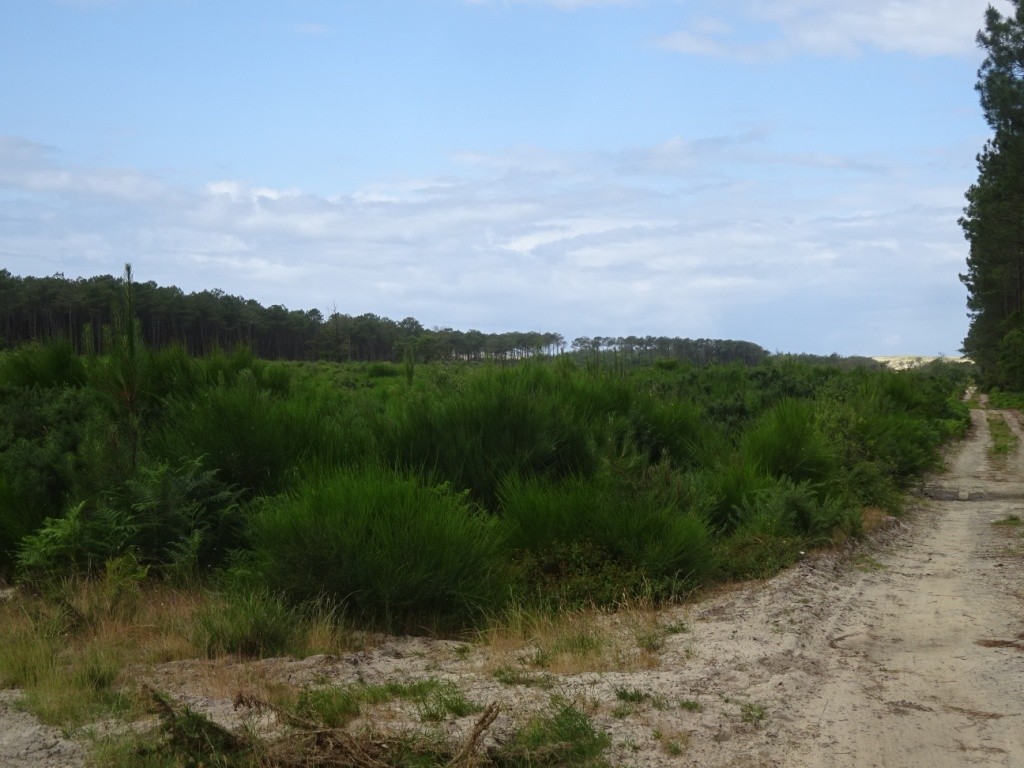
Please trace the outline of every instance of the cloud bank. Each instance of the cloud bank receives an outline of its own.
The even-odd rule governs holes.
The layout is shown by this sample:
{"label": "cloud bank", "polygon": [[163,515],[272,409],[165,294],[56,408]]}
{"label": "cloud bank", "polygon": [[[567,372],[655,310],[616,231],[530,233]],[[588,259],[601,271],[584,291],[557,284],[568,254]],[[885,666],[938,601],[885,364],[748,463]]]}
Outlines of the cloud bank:
{"label": "cloud bank", "polygon": [[[138,278],[195,290],[215,287],[271,304],[417,318],[426,324],[488,330],[549,329],[568,336],[645,334],[748,339],[772,349],[829,353],[951,353],[963,335],[962,292],[955,278],[964,256],[955,222],[963,190],[930,184],[926,167],[909,168],[860,158],[781,155],[767,148],[767,128],[734,135],[669,139],[657,145],[607,153],[552,153],[527,147],[496,154],[465,153],[454,156],[449,174],[383,183],[330,197],[268,188],[236,179],[219,179],[195,188],[172,186],[154,175],[128,170],[82,167],[63,162],[59,151],[21,138],[0,138],[0,256],[14,274],[117,274],[125,261],[133,262]],[[785,190],[770,182],[781,163],[794,182]]]}

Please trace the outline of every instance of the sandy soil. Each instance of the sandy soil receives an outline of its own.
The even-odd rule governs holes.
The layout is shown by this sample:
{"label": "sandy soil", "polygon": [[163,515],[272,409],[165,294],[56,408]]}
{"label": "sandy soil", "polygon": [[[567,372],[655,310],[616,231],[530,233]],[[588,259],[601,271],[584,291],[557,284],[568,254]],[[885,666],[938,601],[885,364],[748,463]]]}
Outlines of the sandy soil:
{"label": "sandy soil", "polygon": [[[511,664],[528,673],[531,648],[386,637],[362,651],[344,656],[250,663],[193,661],[164,665],[145,674],[152,684],[227,725],[257,715],[234,705],[240,694],[258,693],[270,686],[439,678],[453,680],[474,702],[499,702],[502,711],[487,738],[502,740],[516,723],[558,695],[574,700],[611,736],[610,760],[614,765],[820,768],[867,767],[1024,766],[1024,527],[993,524],[1014,514],[1024,518],[1024,455],[999,466],[987,459],[989,437],[984,411],[974,411],[971,435],[948,459],[949,471],[921,487],[922,505],[900,521],[885,520],[868,543],[842,551],[812,556],[770,582],[742,586],[695,604],[644,616],[628,614],[600,618],[604,635],[619,639],[620,654],[597,671],[580,668],[549,674],[550,687],[499,684],[492,675],[498,665]],[[83,752],[13,708],[10,693],[0,700],[0,766],[82,766]],[[415,712],[401,704],[372,713],[377,726],[417,727]],[[651,652],[637,652],[637,632],[657,625],[688,629],[663,636],[664,646]],[[454,739],[464,735],[474,724],[472,715],[443,726]],[[616,697],[616,689],[636,689],[646,700],[628,705]],[[1017,415],[1006,413],[1010,426],[1024,437]],[[264,715],[260,727],[273,728],[273,718]]]}

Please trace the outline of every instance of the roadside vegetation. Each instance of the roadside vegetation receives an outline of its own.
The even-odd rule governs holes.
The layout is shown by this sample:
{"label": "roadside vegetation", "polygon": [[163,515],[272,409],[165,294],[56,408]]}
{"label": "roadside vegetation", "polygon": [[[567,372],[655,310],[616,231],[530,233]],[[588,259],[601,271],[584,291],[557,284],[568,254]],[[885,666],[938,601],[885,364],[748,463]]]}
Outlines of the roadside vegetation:
{"label": "roadside vegetation", "polygon": [[1010,457],[1016,454],[1019,448],[1019,441],[1017,436],[1011,428],[1003,414],[999,412],[989,412],[986,417],[992,442],[988,450],[991,458],[999,464],[1004,465]]}
{"label": "roadside vegetation", "polygon": [[[678,601],[717,581],[768,577],[810,550],[861,535],[867,522],[900,511],[902,490],[916,475],[937,465],[941,445],[967,428],[964,366],[937,364],[905,372],[816,364],[789,358],[700,367],[671,360],[627,368],[602,355],[530,360],[507,366],[458,362],[402,365],[267,362],[243,348],[193,357],[180,347],[148,348],[134,319],[130,279],[101,349],[79,353],[67,342],[32,343],[0,354],[0,582],[18,585],[17,598],[0,603],[0,686],[24,689],[26,706],[46,721],[73,728],[111,714],[125,717],[154,706],[164,714],[163,738],[191,743],[207,728],[192,715],[125,684],[133,666],[194,657],[304,655],[357,648],[365,631],[460,637],[532,637],[539,641],[526,666],[497,669],[495,678],[537,687],[587,654],[613,666],[625,658],[586,630],[553,618],[589,609]],[[495,765],[599,765],[602,738],[565,702],[515,736]],[[332,729],[365,704],[366,690],[298,703],[292,715],[308,720],[333,707]],[[638,627],[634,665],[679,628]],[[579,754],[540,746],[554,727],[578,730]],[[458,696],[442,686],[420,703],[444,717]],[[251,745],[224,742],[224,764],[248,764]]]}

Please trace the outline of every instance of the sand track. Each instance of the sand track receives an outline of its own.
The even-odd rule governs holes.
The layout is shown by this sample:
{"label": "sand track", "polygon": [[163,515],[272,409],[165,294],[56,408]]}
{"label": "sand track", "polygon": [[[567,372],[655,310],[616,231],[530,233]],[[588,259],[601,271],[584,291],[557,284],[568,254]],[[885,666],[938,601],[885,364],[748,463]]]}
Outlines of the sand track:
{"label": "sand track", "polygon": [[[612,739],[609,756],[613,765],[820,768],[870,767],[1024,766],[1024,540],[1021,526],[993,524],[1014,515],[1024,518],[1024,454],[1001,466],[989,461],[986,413],[973,411],[971,433],[948,457],[949,472],[923,485],[920,505],[901,521],[890,520],[867,544],[809,558],[769,582],[743,586],[697,604],[661,612],[662,623],[685,622],[690,630],[667,637],[654,669],[556,675],[556,693],[579,701]],[[532,687],[500,685],[493,677],[497,651],[485,645],[461,653],[455,643],[414,638],[391,638],[351,656],[257,662],[246,666],[264,676],[296,684],[365,682],[437,676],[456,681],[472,700],[500,702],[504,710],[489,736],[499,739],[523,713],[544,704],[552,693]],[[82,765],[82,752],[12,708],[9,692],[0,698],[0,767]],[[239,717],[228,695],[214,693],[198,682],[220,663],[216,677],[225,678],[224,662],[197,661],[168,664],[151,671],[150,682],[226,724]],[[640,705],[624,715],[614,690],[636,688],[669,706]],[[605,616],[606,631],[632,632],[626,618]],[[472,726],[471,717],[446,726],[455,738]],[[1011,428],[1024,438],[1017,414],[1004,413]],[[700,708],[678,706],[682,701],[699,702]]]}

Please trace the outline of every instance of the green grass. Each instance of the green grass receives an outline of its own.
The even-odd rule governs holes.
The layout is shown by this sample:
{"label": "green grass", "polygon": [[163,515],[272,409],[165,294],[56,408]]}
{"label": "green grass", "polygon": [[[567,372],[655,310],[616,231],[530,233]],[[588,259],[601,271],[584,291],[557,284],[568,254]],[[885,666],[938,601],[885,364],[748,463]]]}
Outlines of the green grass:
{"label": "green grass", "polygon": [[763,721],[767,714],[767,710],[762,704],[751,702],[744,702],[740,704],[740,712],[742,722],[757,725]]}
{"label": "green grass", "polygon": [[544,766],[561,766],[576,768],[605,768],[608,764],[602,753],[611,744],[607,734],[594,728],[587,716],[571,703],[556,699],[548,712],[535,716],[507,742],[500,749],[497,763],[506,768],[540,768]]}
{"label": "green grass", "polygon": [[227,592],[222,597],[206,606],[195,619],[194,642],[211,658],[228,654],[235,654],[246,657],[261,658],[287,654],[294,646],[300,630],[301,617],[297,610],[287,605],[279,598],[264,590],[257,590],[249,592]]}
{"label": "green grass", "polygon": [[504,685],[520,685],[525,687],[550,688],[554,685],[553,679],[548,675],[538,675],[528,673],[521,669],[508,665],[500,665],[492,674],[495,680]]}
{"label": "green grass", "polygon": [[636,688],[617,687],[614,692],[617,700],[629,703],[639,703],[647,701],[651,699],[651,695]]}
{"label": "green grass", "polygon": [[1003,414],[989,412],[986,417],[992,442],[988,450],[991,458],[999,464],[1005,464],[1009,457],[1016,454],[1019,448],[1019,441],[1016,435],[1009,426]]}
{"label": "green grass", "polygon": [[366,708],[395,700],[407,700],[415,705],[420,718],[424,722],[441,722],[448,719],[465,717],[482,711],[483,707],[468,700],[454,683],[429,678],[424,680],[378,684],[356,684],[313,689],[303,692],[296,706],[296,713],[329,728],[342,727],[366,712]]}

